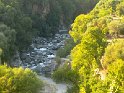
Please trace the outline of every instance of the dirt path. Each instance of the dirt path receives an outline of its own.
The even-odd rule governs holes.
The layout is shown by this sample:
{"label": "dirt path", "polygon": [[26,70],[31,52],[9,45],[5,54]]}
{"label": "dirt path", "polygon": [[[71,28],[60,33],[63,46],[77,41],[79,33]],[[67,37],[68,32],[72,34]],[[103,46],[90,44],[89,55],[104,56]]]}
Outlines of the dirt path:
{"label": "dirt path", "polygon": [[42,93],[66,93],[67,89],[67,85],[65,84],[56,84],[56,82],[55,82],[50,78],[45,77],[43,76],[39,76],[39,77],[44,83],[44,87],[42,91],[39,92]]}

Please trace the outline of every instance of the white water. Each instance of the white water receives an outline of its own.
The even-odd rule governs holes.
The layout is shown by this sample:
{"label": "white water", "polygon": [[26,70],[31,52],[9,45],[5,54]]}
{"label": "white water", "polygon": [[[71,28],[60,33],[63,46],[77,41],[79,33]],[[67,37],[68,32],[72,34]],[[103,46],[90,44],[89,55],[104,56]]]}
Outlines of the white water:
{"label": "white water", "polygon": [[42,91],[39,92],[42,93],[66,93],[67,89],[67,85],[65,84],[56,84],[56,82],[55,82],[50,78],[45,77],[43,76],[39,76],[39,78],[43,81],[44,85],[44,87]]}

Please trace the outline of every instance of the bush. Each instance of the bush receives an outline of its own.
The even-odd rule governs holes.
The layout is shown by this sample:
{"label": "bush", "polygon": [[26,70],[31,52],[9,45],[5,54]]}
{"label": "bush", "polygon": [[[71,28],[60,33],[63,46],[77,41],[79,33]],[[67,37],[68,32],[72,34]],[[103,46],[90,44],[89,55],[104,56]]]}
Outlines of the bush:
{"label": "bush", "polygon": [[71,70],[68,64],[64,64],[63,67],[59,67],[53,74],[52,76],[53,78],[56,82],[60,82],[73,83],[77,83],[77,81],[79,77],[77,73],[74,72],[76,71]]}
{"label": "bush", "polygon": [[124,40],[122,39],[118,39],[116,40],[115,40],[107,46],[106,51],[105,49],[105,53],[103,59],[104,59],[103,64],[104,68],[106,68],[111,64],[118,59],[120,59],[124,61],[124,42],[123,44]]}
{"label": "bush", "polygon": [[74,85],[70,88],[68,88],[67,93],[79,93],[79,87],[75,85]]}
{"label": "bush", "polygon": [[61,59],[58,55],[55,59],[55,60],[57,64],[57,68],[61,63]]}
{"label": "bush", "polygon": [[74,42],[72,38],[71,39],[67,39],[65,43],[65,46],[62,48],[58,49],[57,53],[57,57],[58,56],[62,58],[63,56],[63,58],[70,54],[71,51],[76,44]]}
{"label": "bush", "polygon": [[0,93],[37,93],[42,86],[42,82],[38,79],[36,74],[29,69],[25,69],[25,70],[22,68],[9,68],[6,66],[0,66]]}

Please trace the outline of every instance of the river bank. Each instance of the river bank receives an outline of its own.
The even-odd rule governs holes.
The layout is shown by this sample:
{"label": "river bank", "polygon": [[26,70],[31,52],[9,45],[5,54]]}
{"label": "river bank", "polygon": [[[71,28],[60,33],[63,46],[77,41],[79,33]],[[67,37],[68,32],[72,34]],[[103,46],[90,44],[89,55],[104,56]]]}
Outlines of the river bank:
{"label": "river bank", "polygon": [[25,70],[25,68],[29,68],[34,71],[38,73],[39,75],[40,73],[39,77],[41,81],[42,80],[44,84],[44,86],[43,90],[40,91],[40,93],[66,93],[67,89],[67,85],[65,84],[58,84],[51,79],[52,78],[46,77],[44,76],[47,74],[51,74],[55,69],[57,65],[56,60],[55,62],[56,54],[56,53],[59,48],[63,48],[65,44],[65,40],[70,38],[70,37],[67,31],[63,30],[62,29],[59,33],[55,34],[56,35],[52,38],[48,38],[38,37],[32,39],[32,43],[27,50],[23,50],[21,53],[17,53],[16,57],[15,55],[15,60],[13,64],[13,66],[18,66],[16,67],[20,66],[24,68]]}
{"label": "river bank", "polygon": [[58,84],[55,82],[50,78],[42,76],[39,76],[39,79],[43,81],[44,85],[43,89],[38,93],[66,93],[68,86],[68,85],[63,83],[59,84]]}

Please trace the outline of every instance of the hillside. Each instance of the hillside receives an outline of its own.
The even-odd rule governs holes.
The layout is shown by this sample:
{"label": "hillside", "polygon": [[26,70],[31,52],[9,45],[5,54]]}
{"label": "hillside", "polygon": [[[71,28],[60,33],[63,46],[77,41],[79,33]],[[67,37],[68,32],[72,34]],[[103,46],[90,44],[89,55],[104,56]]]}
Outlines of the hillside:
{"label": "hillside", "polygon": [[[6,66],[0,66],[0,80],[3,80],[0,83],[0,92],[7,91],[17,91],[23,93],[23,87],[27,91],[32,93],[38,91],[42,87],[46,91],[50,92],[54,91],[58,92],[67,91],[67,93],[124,93],[124,0],[62,0],[0,0],[0,64],[7,63],[8,67]],[[10,60],[17,51],[23,54],[22,58],[23,64],[22,66],[27,68],[25,70],[21,68],[9,68],[10,64]],[[35,73],[26,67],[33,69],[39,65],[39,74],[44,73],[49,73],[48,76],[51,75],[50,79],[46,77],[38,77],[45,82],[44,88]],[[57,33],[61,29],[70,29],[69,34],[64,35]],[[27,47],[32,43],[31,50]],[[55,82],[61,82],[65,84],[56,84]],[[29,83],[31,79],[33,83]],[[52,63],[58,65],[51,65]],[[47,70],[43,70],[44,67]],[[23,82],[27,81],[26,84]],[[69,85],[68,90],[67,85]],[[62,87],[65,89],[63,91]],[[64,40],[68,38],[68,40]],[[54,87],[50,86],[53,85]]]}
{"label": "hillside", "polygon": [[[52,89],[54,93],[55,91],[58,93],[64,92],[68,89],[66,84],[58,84],[53,81],[53,80],[43,76],[42,75],[39,79],[36,73],[45,74],[48,72],[50,75],[52,71],[55,70],[55,65],[54,65],[56,53],[57,52],[57,54],[63,56],[67,56],[74,45],[75,45],[72,39],[66,40],[64,39],[70,37],[68,34],[64,35],[57,33],[60,31],[58,30],[63,30],[68,31],[66,30],[70,28],[70,24],[72,23],[76,16],[82,13],[87,13],[95,6],[98,1],[99,0],[43,0],[0,0],[0,93],[33,93],[44,92],[48,92],[52,93]],[[61,47],[62,47],[58,53],[57,49]],[[20,54],[24,54],[23,56]],[[60,52],[63,51],[64,53]],[[20,67],[17,66],[22,66]]]}
{"label": "hillside", "polygon": [[[27,47],[31,44],[32,40],[32,38],[39,36],[42,37],[47,37],[45,38],[51,37],[61,29],[68,29],[74,18],[81,13],[86,13],[92,9],[98,1],[99,0],[94,0],[95,1],[91,2],[92,0],[84,0],[84,2],[83,2],[79,0],[37,0],[8,0],[0,0],[0,48],[1,48],[3,52],[1,56],[3,58],[1,58],[3,62],[8,62],[15,53],[17,49],[17,51],[22,51],[23,49],[27,49]],[[87,6],[84,5],[87,4]]]}
{"label": "hillside", "polygon": [[[123,38],[119,39],[124,33],[124,0],[100,0],[91,12],[87,14],[82,14],[77,17],[76,18],[69,33],[73,37],[74,41],[78,43],[73,49],[71,52],[71,68],[69,72],[63,73],[67,76],[63,76],[62,79],[63,81],[71,83],[73,87],[67,91],[70,93],[123,93],[124,91],[123,85],[124,77],[123,71],[124,61],[123,57],[124,55],[123,51],[124,47],[124,40]],[[70,67],[67,66],[65,69],[58,69],[58,71],[56,71],[54,75],[54,79],[57,80],[57,74],[59,75],[66,71],[64,70]],[[107,42],[108,38],[109,40],[111,37],[111,42]]]}

